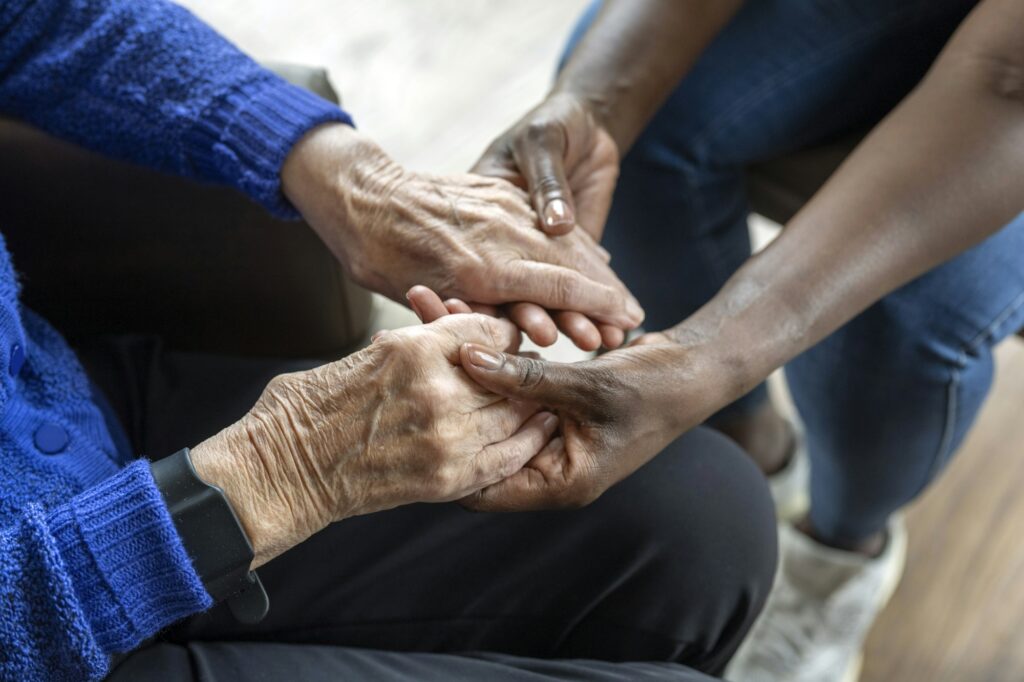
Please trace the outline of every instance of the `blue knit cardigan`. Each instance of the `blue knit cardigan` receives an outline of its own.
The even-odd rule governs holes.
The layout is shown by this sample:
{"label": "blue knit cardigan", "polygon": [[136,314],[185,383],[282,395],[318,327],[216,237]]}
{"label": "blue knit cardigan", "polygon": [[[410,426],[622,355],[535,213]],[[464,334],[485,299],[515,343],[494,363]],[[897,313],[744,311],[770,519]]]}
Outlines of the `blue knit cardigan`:
{"label": "blue knit cardigan", "polygon": [[[17,278],[4,242],[0,237],[0,680],[97,679],[106,673],[112,653],[126,652],[174,621],[211,607],[211,601],[192,567],[144,461],[132,461],[117,453],[79,362],[57,331],[20,304]],[[194,179],[236,186],[280,216],[295,213],[280,192],[279,171],[288,150],[309,128],[327,121],[352,122],[339,108],[283,81],[264,70],[188,12],[163,0],[0,0],[0,111],[99,152]],[[3,200],[0,186],[0,229]]]}

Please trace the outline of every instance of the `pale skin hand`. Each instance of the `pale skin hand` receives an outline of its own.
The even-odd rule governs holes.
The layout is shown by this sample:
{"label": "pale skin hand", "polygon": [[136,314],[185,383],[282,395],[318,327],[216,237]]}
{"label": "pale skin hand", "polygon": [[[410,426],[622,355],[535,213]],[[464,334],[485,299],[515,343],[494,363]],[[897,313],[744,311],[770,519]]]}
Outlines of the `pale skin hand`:
{"label": "pale skin hand", "polygon": [[386,332],[370,347],[343,360],[307,371],[275,377],[247,416],[194,448],[191,455],[198,474],[225,492],[255,548],[255,568],[338,520],[414,502],[441,502],[459,499],[516,472],[548,442],[557,425],[557,418],[526,401],[510,401],[487,391],[469,378],[460,365],[459,348],[469,340],[515,351],[520,333],[507,321],[474,314],[454,316],[431,325]]}
{"label": "pale skin hand", "polygon": [[[414,284],[426,283],[444,295],[491,306],[527,301],[548,310],[576,312],[620,330],[635,328],[643,319],[643,311],[608,266],[606,256],[587,234],[548,237],[533,227],[536,219],[524,193],[506,181],[475,175],[436,176],[406,171],[391,160],[375,145],[349,126],[331,123],[315,129],[296,145],[282,169],[283,190],[357,282],[397,300]],[[554,341],[526,319],[523,329],[539,343]]]}

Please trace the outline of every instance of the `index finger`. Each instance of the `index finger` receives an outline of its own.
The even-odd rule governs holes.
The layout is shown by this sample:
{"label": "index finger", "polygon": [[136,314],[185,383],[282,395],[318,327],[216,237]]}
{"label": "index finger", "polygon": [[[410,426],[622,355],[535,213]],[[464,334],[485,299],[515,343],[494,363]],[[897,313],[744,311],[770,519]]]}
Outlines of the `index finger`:
{"label": "index finger", "polygon": [[564,456],[564,440],[560,436],[552,440],[517,472],[460,500],[460,504],[475,511],[498,512],[530,511],[561,508],[565,506],[559,499],[558,493],[551,480],[544,472],[558,466],[555,460]]}
{"label": "index finger", "polygon": [[582,313],[600,322],[631,329],[639,325],[643,319],[643,311],[623,289],[598,282],[572,269],[540,262],[523,260],[512,264],[503,281],[504,293],[508,299],[532,302],[549,309],[574,311]]}
{"label": "index finger", "polygon": [[427,328],[439,333],[445,355],[453,364],[460,364],[460,347],[465,343],[493,344],[492,347],[500,348],[509,353],[517,352],[520,342],[520,333],[516,325],[506,319],[491,317],[478,313],[448,315],[431,323]]}

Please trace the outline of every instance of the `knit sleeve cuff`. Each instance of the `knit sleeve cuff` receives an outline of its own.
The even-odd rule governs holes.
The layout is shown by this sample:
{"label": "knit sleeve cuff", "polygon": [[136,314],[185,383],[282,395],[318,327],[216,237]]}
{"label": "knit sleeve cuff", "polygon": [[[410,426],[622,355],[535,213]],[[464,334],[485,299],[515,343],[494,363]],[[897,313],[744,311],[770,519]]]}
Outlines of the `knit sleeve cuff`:
{"label": "knit sleeve cuff", "polygon": [[287,154],[305,133],[322,123],[335,122],[353,125],[351,117],[337,106],[302,88],[293,85],[272,74],[266,74],[263,78],[238,86],[215,102],[200,118],[185,139],[186,154],[198,176],[235,186],[263,205],[273,214],[285,218],[299,218],[298,213],[281,191],[280,171]]}
{"label": "knit sleeve cuff", "polygon": [[212,603],[183,546],[146,462],[142,461],[132,464],[114,476],[78,495],[49,513],[48,522],[62,557],[74,582],[74,588],[98,645],[109,654],[128,651],[173,622],[210,607]]}

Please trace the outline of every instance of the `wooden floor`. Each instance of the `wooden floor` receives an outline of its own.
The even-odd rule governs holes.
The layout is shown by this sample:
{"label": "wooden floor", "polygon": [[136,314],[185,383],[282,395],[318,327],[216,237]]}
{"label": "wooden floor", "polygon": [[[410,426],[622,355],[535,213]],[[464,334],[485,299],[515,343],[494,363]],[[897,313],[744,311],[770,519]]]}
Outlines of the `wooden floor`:
{"label": "wooden floor", "polygon": [[899,681],[958,682],[964,681],[1019,682],[1024,679],[1024,344],[1014,338],[999,348],[995,388],[970,436],[945,476],[909,512],[910,543],[907,570],[901,587],[871,635],[862,681],[867,682]]}
{"label": "wooden floor", "polygon": [[[466,169],[495,134],[527,108],[546,90],[561,43],[586,0],[372,0],[186,0],[186,4],[257,57],[326,65],[361,128],[376,137],[399,161],[418,169],[452,172]],[[904,583],[869,639],[863,682],[1024,681],[1024,363],[1024,345],[1015,339],[1000,348],[996,386],[978,424],[947,474],[910,513],[910,555]]]}

